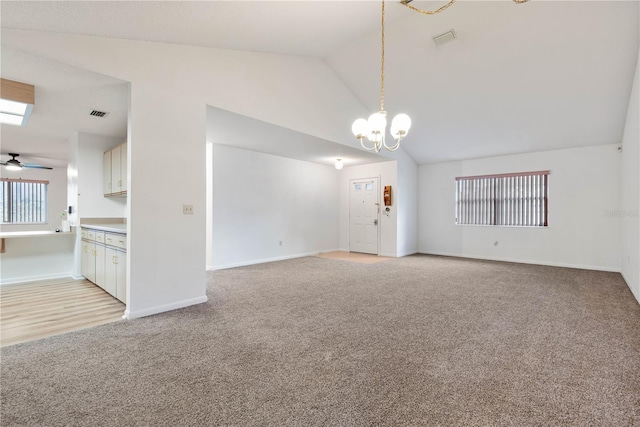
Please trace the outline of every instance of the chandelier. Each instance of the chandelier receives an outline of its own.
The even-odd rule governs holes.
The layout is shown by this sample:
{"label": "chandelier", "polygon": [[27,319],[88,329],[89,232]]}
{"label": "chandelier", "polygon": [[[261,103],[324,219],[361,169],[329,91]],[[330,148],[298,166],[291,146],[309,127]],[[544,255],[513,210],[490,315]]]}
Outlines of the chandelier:
{"label": "chandelier", "polygon": [[[368,119],[361,118],[356,120],[352,126],[352,131],[356,138],[360,140],[361,145],[365,150],[379,152],[383,147],[389,151],[394,151],[398,149],[401,141],[407,134],[411,126],[411,120],[409,116],[403,113],[396,115],[392,121],[390,131],[395,143],[391,145],[386,144],[386,139],[387,113],[384,109],[384,80],[385,58],[385,0],[382,0],[381,11],[381,74],[380,107],[379,111],[370,115]],[[409,4],[413,0],[400,0],[402,4],[410,9],[425,15],[433,15],[443,11],[453,4],[456,0],[451,0],[446,4],[435,10],[423,10]],[[516,3],[524,3],[530,0],[512,0]],[[365,143],[365,139],[374,144],[369,146]]]}
{"label": "chandelier", "polygon": [[[391,126],[391,134],[396,142],[392,145],[387,145],[385,135],[387,122],[384,107],[384,76],[385,54],[385,35],[384,31],[385,17],[385,1],[382,0],[381,15],[381,80],[380,103],[380,110],[369,117],[368,120],[361,118],[356,120],[352,126],[352,131],[359,140],[363,148],[369,151],[379,152],[383,147],[389,151],[395,151],[399,146],[402,139],[406,136],[411,125],[411,120],[407,114],[399,114],[394,117]],[[365,138],[373,144],[371,147],[365,144]]]}

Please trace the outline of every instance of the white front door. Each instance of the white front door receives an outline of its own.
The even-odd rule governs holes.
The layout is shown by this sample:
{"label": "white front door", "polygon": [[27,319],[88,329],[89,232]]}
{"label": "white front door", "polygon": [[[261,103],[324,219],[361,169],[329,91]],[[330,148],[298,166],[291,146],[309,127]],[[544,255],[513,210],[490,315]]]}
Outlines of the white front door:
{"label": "white front door", "polygon": [[373,254],[378,255],[379,204],[378,197],[378,178],[368,178],[364,179],[350,180],[350,241],[349,248],[350,252],[356,252]]}

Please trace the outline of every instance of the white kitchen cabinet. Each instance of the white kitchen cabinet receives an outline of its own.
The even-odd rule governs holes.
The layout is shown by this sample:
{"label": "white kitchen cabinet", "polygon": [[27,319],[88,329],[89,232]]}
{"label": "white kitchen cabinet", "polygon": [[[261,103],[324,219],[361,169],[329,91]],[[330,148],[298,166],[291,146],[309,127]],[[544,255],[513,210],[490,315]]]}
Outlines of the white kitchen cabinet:
{"label": "white kitchen cabinet", "polygon": [[81,233],[82,239],[82,257],[81,272],[83,276],[126,304],[127,294],[127,235],[123,233],[123,226],[114,225],[110,226],[100,225],[83,225]]}
{"label": "white kitchen cabinet", "polygon": [[82,241],[81,270],[81,274],[87,279],[103,288],[104,288],[105,260],[105,246],[94,242],[86,241]]}
{"label": "white kitchen cabinet", "polygon": [[112,194],[112,183],[111,160],[111,151],[108,151],[103,154],[103,194],[106,196]]}
{"label": "white kitchen cabinet", "polygon": [[105,196],[125,196],[127,191],[127,184],[128,180],[127,175],[127,144],[124,143],[104,153],[103,162],[103,188]]}
{"label": "white kitchen cabinet", "polygon": [[93,226],[106,230],[110,230],[114,232],[107,232],[94,229],[84,225],[81,232],[82,240],[82,255],[81,272],[83,276],[100,287],[111,295],[126,303],[126,236],[118,228],[105,226]]}
{"label": "white kitchen cabinet", "polygon": [[93,282],[108,292],[105,285],[105,270],[106,266],[105,257],[105,246],[101,244],[96,243],[94,248],[95,270],[95,279]]}
{"label": "white kitchen cabinet", "polygon": [[120,177],[121,183],[120,187],[124,195],[127,193],[128,177],[127,164],[128,160],[127,149],[127,144],[126,142],[120,146]]}
{"label": "white kitchen cabinet", "polygon": [[121,301],[126,303],[126,253],[114,248],[108,247],[106,250],[106,281],[107,291]]}
{"label": "white kitchen cabinet", "polygon": [[92,258],[89,247],[90,243],[82,239],[82,243],[81,245],[82,249],[81,258],[81,273],[85,278],[89,278],[89,263]]}
{"label": "white kitchen cabinet", "polygon": [[121,193],[122,189],[121,184],[122,184],[121,175],[121,163],[120,165],[121,157],[121,145],[111,150],[111,173],[112,189],[112,193]]}

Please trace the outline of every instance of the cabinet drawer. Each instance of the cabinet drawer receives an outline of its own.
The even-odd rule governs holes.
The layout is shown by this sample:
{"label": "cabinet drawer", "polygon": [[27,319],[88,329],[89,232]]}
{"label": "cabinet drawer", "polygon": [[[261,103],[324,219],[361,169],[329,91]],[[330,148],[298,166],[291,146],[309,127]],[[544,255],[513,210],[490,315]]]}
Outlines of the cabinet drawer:
{"label": "cabinet drawer", "polygon": [[105,242],[106,244],[124,249],[126,249],[126,235],[116,234],[105,233]]}
{"label": "cabinet drawer", "polygon": [[94,230],[87,230],[87,239],[93,241],[97,240],[96,239],[96,231]]}
{"label": "cabinet drawer", "polygon": [[88,230],[87,230],[83,228],[81,231],[81,238],[83,239],[87,239],[88,237]]}
{"label": "cabinet drawer", "polygon": [[96,231],[95,234],[95,239],[96,241],[101,243],[105,243],[105,233],[100,231]]}

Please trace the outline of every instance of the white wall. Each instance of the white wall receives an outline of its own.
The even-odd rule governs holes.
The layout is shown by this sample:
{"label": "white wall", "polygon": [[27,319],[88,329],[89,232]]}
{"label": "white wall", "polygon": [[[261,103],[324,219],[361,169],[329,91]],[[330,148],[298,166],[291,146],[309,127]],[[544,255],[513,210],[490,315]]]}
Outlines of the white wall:
{"label": "white wall", "polygon": [[338,171],[332,167],[220,145],[213,144],[213,268],[218,269],[308,255],[338,249]]}
{"label": "white wall", "polygon": [[[0,255],[0,284],[70,276],[73,269],[74,258],[73,235],[62,235],[22,238],[15,238],[5,239],[6,252]],[[23,231],[52,231],[61,227],[62,213],[67,211],[67,171],[63,168],[55,168],[51,170],[29,169],[13,172],[2,168],[0,172],[4,178],[16,178],[45,180],[49,181],[47,192],[47,222],[43,224],[28,225],[24,224],[4,224],[0,227],[2,232]]]}
{"label": "white wall", "polygon": [[[339,172],[339,244],[340,250],[349,251],[349,208],[350,204],[349,185],[350,180],[354,179],[379,177],[379,202],[383,205],[383,192],[384,186],[391,185],[397,194],[398,190],[398,180],[397,161],[390,161],[386,162],[376,163],[366,165],[346,167]],[[392,193],[392,205],[389,217],[380,214],[379,239],[378,255],[396,257],[398,253],[397,247],[398,219],[398,207],[396,194]]]}
{"label": "white wall", "polygon": [[57,234],[43,236],[5,239],[5,253],[0,255],[0,285],[71,276],[74,260],[75,235],[67,233],[55,233]]}
{"label": "white wall", "polygon": [[[445,163],[421,165],[419,169],[419,252],[427,253],[603,270],[620,271],[620,223],[611,213],[620,204],[619,175],[621,156],[616,145],[603,145],[594,147],[570,149]],[[455,176],[464,176],[527,171],[550,170],[549,183],[549,226],[545,228],[455,226]]]}
{"label": "white wall", "polygon": [[[206,301],[206,203],[205,178],[206,104],[332,141],[352,145],[354,141],[347,124],[368,112],[321,59],[225,50],[190,46],[63,34],[2,29],[2,44],[25,52],[131,82],[131,101],[128,130],[129,169],[128,264],[129,295],[127,313],[128,317],[138,317]],[[182,204],[193,204],[195,211],[193,215],[182,215]],[[174,166],[181,162],[190,164],[186,170]]]}
{"label": "white wall", "polygon": [[397,256],[404,256],[413,254],[418,251],[418,183],[418,167],[411,157],[407,155],[404,151],[399,150],[398,153],[397,173],[398,185],[393,189],[396,193],[396,202],[398,219],[397,232]]}
{"label": "white wall", "polygon": [[621,236],[622,274],[636,298],[640,303],[640,228],[639,224],[640,198],[640,151],[639,147],[640,141],[639,123],[640,113],[639,109],[640,87],[640,52],[629,104],[623,140],[623,147],[621,171],[621,207],[618,218],[621,222]]}

